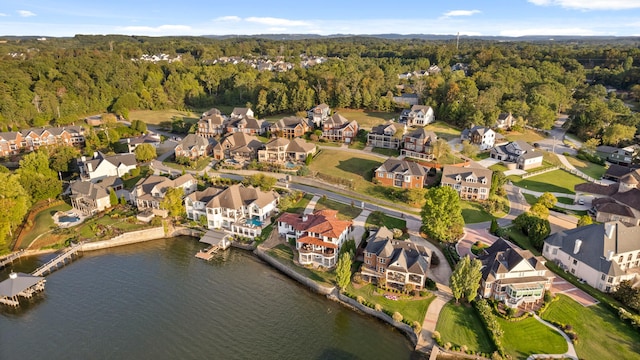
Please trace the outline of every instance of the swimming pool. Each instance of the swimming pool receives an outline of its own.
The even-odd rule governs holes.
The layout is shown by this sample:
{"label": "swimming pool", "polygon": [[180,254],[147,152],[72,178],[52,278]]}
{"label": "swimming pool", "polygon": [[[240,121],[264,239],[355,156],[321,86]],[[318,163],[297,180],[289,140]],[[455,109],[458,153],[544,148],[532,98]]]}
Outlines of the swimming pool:
{"label": "swimming pool", "polygon": [[288,169],[292,169],[297,167],[298,165],[292,162],[287,162],[285,165],[286,168]]}
{"label": "swimming pool", "polygon": [[76,222],[80,220],[81,219],[77,216],[63,215],[64,216],[60,216],[58,219],[59,222],[68,223]]}
{"label": "swimming pool", "polygon": [[262,227],[263,223],[263,221],[261,221],[256,218],[251,218],[246,221],[246,223],[257,227]]}

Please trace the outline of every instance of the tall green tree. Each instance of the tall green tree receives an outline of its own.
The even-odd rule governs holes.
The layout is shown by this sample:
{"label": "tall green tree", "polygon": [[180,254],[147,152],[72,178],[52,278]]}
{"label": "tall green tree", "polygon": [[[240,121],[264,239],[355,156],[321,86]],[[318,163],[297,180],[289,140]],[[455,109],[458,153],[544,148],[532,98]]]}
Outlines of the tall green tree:
{"label": "tall green tree", "polygon": [[137,146],[134,152],[135,154],[136,160],[140,162],[147,162],[152,160],[156,158],[157,156],[156,148],[153,145],[149,144],[142,144],[138,146]]}
{"label": "tall green tree", "polygon": [[546,192],[539,196],[539,197],[536,203],[536,204],[540,204],[548,209],[550,209],[554,207],[558,200],[557,199],[553,194],[549,192]]}
{"label": "tall green tree", "polygon": [[633,126],[629,126],[621,124],[614,124],[606,127],[603,134],[602,139],[605,144],[613,145],[617,146],[621,141],[631,139],[633,138],[637,130],[637,128]]}
{"label": "tall green tree", "polygon": [[65,173],[70,172],[72,162],[80,156],[80,151],[76,148],[72,146],[60,146],[52,151],[50,159],[50,166],[53,171]]}
{"label": "tall green tree", "polygon": [[19,168],[17,172],[20,176],[20,182],[22,186],[30,195],[33,202],[48,199],[52,199],[58,196],[62,191],[62,185],[56,172],[49,167],[49,153],[45,150],[38,150],[24,156],[20,163]]}
{"label": "tall green tree", "polygon": [[184,189],[179,187],[177,188],[171,188],[167,190],[163,199],[160,204],[161,209],[167,210],[170,216],[175,217],[183,216],[186,212],[183,201],[184,193]]}
{"label": "tall green tree", "polygon": [[114,189],[112,189],[114,188],[110,189],[110,195],[109,193],[110,199],[110,204],[112,207],[118,205],[118,198],[116,193]]}
{"label": "tall green tree", "polygon": [[582,215],[578,220],[577,227],[585,226],[590,225],[593,223],[591,216],[587,215]]}
{"label": "tall green tree", "polygon": [[436,240],[443,242],[454,242],[458,240],[463,233],[464,221],[460,202],[460,198],[456,190],[447,186],[443,186],[431,189],[425,195],[425,203],[421,211],[422,223],[422,227],[426,234]]}
{"label": "tall green tree", "polygon": [[349,285],[351,277],[351,267],[352,263],[351,254],[348,252],[344,252],[339,258],[336,268],[336,281],[340,289],[345,289]]}
{"label": "tall green tree", "polygon": [[450,287],[454,298],[458,303],[460,299],[464,299],[468,302],[471,302],[477,294],[480,285],[480,281],[482,276],[481,272],[482,264],[479,260],[475,259],[471,260],[469,256],[464,256],[456,265],[450,279]]}
{"label": "tall green tree", "polygon": [[24,189],[20,183],[19,175],[7,173],[0,173],[0,255],[9,252],[8,246],[13,232],[16,228],[23,220],[28,211],[30,204],[30,196]]}

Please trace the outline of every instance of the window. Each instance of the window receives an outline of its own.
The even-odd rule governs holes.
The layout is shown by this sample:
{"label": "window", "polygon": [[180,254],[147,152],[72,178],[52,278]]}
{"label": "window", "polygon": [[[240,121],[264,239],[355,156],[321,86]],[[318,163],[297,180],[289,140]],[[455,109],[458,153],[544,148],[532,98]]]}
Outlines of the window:
{"label": "window", "polygon": [[604,274],[601,275],[601,280],[603,280],[604,281],[606,277],[606,275]]}
{"label": "window", "polygon": [[607,281],[608,283],[612,283],[613,281],[613,277],[608,277]]}
{"label": "window", "polygon": [[553,256],[554,255],[557,255],[558,249],[556,248],[555,247],[552,251]]}
{"label": "window", "polygon": [[367,266],[368,265],[370,265],[370,261],[368,258],[366,261]]}
{"label": "window", "polygon": [[380,264],[385,264],[386,260],[387,259],[382,258],[379,258],[378,261]]}
{"label": "window", "polygon": [[633,256],[632,254],[629,254],[627,258],[627,261],[631,261]]}
{"label": "window", "polygon": [[393,178],[393,174],[392,173],[388,173],[387,176],[387,178],[392,179]]}
{"label": "window", "polygon": [[573,261],[573,265],[577,265],[577,261],[575,258]]}
{"label": "window", "polygon": [[623,261],[624,256],[623,258],[623,256],[619,256],[618,263],[624,262]]}

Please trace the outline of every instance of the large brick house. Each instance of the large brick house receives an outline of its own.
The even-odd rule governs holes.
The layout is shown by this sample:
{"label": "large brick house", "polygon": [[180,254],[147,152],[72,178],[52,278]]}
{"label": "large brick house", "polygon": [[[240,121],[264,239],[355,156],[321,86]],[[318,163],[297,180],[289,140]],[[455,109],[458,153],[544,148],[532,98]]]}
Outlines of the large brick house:
{"label": "large brick house", "polygon": [[228,120],[217,108],[213,108],[208,111],[202,114],[197,124],[197,129],[196,134],[207,138],[216,136],[220,136],[224,134]]}
{"label": "large brick house", "polygon": [[386,186],[391,186],[406,189],[419,188],[423,188],[427,175],[428,169],[417,163],[408,161],[389,158],[374,171],[375,176],[374,178],[377,183]]}
{"label": "large brick house", "polygon": [[380,148],[398,149],[401,144],[403,134],[406,133],[406,126],[403,124],[395,123],[392,119],[382,124],[376,126],[368,133],[367,140],[367,145]]}
{"label": "large brick house", "polygon": [[298,252],[298,262],[302,265],[306,265],[321,266],[327,268],[332,268],[337,264],[338,256],[341,246],[347,241],[348,235],[351,233],[353,221],[338,220],[336,210],[325,209],[317,211],[312,214],[304,214],[284,213],[278,219],[278,232],[288,240],[295,240],[296,248]]}
{"label": "large brick house", "polygon": [[0,132],[0,157],[8,156],[17,154],[21,152],[31,152],[43,146],[72,145],[74,146],[84,144],[85,140],[85,129],[81,126],[67,126],[65,127],[37,128],[28,129],[20,131]]}
{"label": "large brick house", "polygon": [[213,146],[213,157],[218,160],[231,159],[239,162],[244,161],[249,161],[257,158],[259,149],[263,147],[263,143],[255,136],[240,132],[236,133],[233,133],[226,136],[218,143]]}
{"label": "large brick house", "polygon": [[310,130],[310,127],[307,119],[301,118],[294,116],[289,116],[281,119],[271,125],[270,130],[272,134],[278,137],[283,137],[289,139],[300,137]]}
{"label": "large brick house", "polygon": [[355,120],[351,121],[347,119],[338,113],[336,113],[324,121],[322,125],[322,138],[329,141],[342,142],[348,144],[352,143],[358,132],[358,124]]}
{"label": "large brick house", "polygon": [[457,191],[462,199],[467,200],[487,200],[489,197],[493,171],[483,168],[459,167],[447,165],[443,167],[441,182],[441,186],[448,186]]}
{"label": "large brick house", "polygon": [[401,155],[424,160],[432,160],[433,158],[432,148],[437,139],[437,135],[433,131],[428,131],[423,128],[419,128],[409,133],[408,133],[403,136],[403,148],[401,151]]}
{"label": "large brick house", "polygon": [[367,240],[367,245],[364,251],[364,261],[361,268],[361,274],[366,281],[379,283],[383,278],[387,286],[393,286],[403,288],[410,284],[418,290],[423,288],[426,280],[431,258],[431,251],[425,247],[414,243],[410,241],[396,240],[393,237],[393,232],[385,227],[381,227],[371,233]]}

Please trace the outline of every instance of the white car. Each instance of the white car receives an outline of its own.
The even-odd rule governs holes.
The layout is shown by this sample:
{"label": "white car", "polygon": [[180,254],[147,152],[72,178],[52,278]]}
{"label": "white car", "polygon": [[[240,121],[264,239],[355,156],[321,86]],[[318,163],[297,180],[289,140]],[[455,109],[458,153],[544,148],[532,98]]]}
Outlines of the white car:
{"label": "white car", "polygon": [[578,200],[578,204],[580,205],[584,205],[585,203],[584,198],[583,200],[582,198]]}

